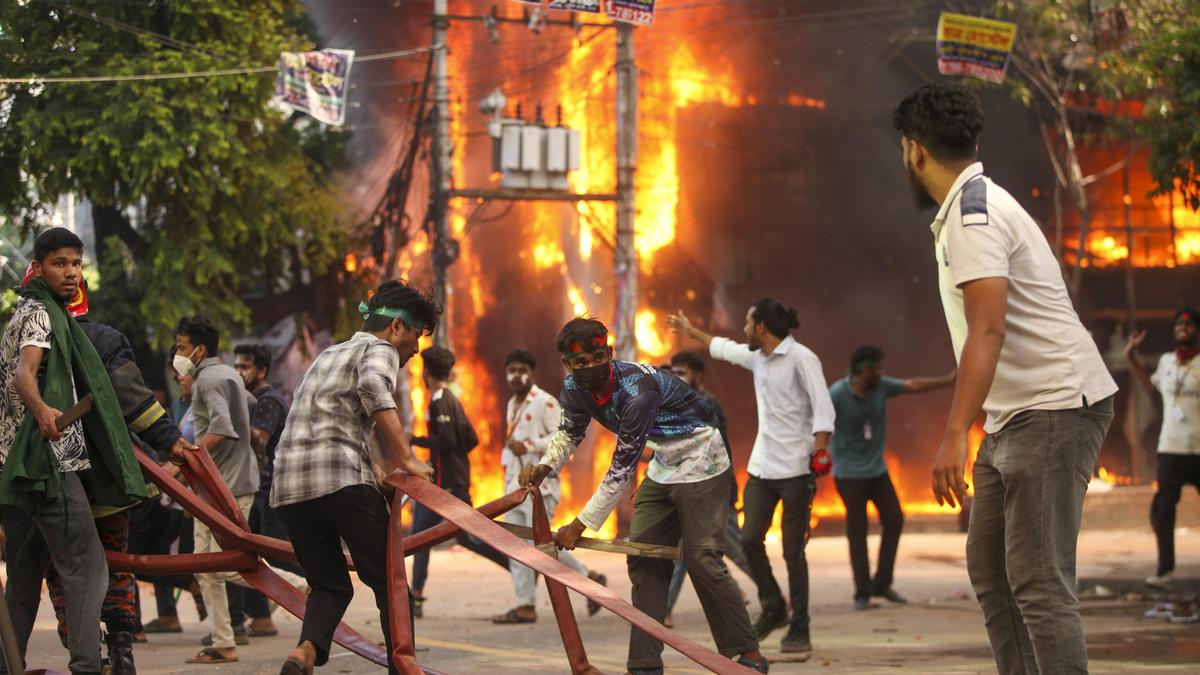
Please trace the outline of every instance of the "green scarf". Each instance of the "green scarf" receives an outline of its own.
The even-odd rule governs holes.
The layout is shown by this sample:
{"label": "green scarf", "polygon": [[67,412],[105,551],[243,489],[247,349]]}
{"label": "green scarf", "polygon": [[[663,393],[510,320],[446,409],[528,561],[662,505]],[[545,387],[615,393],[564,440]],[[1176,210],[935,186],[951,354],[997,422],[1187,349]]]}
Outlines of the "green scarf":
{"label": "green scarf", "polygon": [[[74,318],[67,314],[63,301],[56,297],[42,278],[34,277],[20,292],[22,296],[36,300],[46,308],[51,324],[51,345],[39,383],[41,395],[46,404],[63,412],[75,404],[75,395],[81,398],[90,392],[94,397],[93,408],[81,419],[91,468],[79,474],[94,506],[126,507],[147,498],[145,483],[133,451],[124,418],[106,369],[94,347]],[[0,505],[14,505],[30,513],[58,499],[61,492],[58,460],[50,444],[43,435],[33,415],[27,410],[0,474]]]}

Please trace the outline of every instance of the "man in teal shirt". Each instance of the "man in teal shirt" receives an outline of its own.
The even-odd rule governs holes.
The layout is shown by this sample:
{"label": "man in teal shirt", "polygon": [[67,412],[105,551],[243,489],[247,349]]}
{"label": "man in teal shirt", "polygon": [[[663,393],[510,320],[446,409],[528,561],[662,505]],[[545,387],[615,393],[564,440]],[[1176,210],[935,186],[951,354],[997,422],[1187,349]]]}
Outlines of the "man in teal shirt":
{"label": "man in teal shirt", "polygon": [[[883,457],[886,437],[886,400],[899,394],[924,392],[954,384],[956,370],[944,376],[900,379],[883,376],[883,351],[873,346],[860,346],[852,356],[850,374],[834,383],[829,390],[836,412],[835,430],[832,441],[835,483],[846,509],[846,529],[855,584],[855,609],[872,608],[870,597],[882,597],[897,603],[905,603],[905,599],[891,588],[899,539],[903,524],[903,513]],[[867,546],[867,517],[866,504],[873,501],[879,514],[882,531],[878,565],[875,577],[871,579]]]}

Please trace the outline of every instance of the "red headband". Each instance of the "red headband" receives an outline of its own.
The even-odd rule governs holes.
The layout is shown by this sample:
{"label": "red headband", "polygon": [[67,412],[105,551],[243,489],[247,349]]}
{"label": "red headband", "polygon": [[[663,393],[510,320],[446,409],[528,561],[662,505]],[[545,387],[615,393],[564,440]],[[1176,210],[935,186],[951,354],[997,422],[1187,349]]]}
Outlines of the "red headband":
{"label": "red headband", "polygon": [[[606,336],[597,336],[592,339],[592,342],[593,349],[606,346],[607,342]],[[585,350],[583,346],[578,342],[573,342],[568,347],[568,353],[583,353]]]}

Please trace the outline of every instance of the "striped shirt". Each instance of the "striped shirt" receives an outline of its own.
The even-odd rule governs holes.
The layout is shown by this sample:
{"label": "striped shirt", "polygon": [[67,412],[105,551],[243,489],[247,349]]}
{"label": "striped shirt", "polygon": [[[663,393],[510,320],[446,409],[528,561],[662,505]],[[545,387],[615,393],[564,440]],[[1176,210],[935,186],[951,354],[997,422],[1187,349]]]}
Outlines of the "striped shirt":
{"label": "striped shirt", "polygon": [[276,507],[310,500],[333,493],[345,487],[361,484],[375,485],[369,449],[374,422],[371,416],[378,411],[397,408],[394,391],[400,365],[398,352],[388,343],[368,333],[358,332],[349,340],[334,346],[321,353],[309,368],[295,394],[283,434],[276,449],[274,480],[270,498],[271,506]]}

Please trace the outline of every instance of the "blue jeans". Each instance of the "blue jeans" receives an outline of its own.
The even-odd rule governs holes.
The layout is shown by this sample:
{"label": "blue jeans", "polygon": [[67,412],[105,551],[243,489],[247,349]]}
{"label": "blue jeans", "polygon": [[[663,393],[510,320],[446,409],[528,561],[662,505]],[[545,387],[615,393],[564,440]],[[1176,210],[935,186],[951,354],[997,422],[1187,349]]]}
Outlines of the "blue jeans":
{"label": "blue jeans", "polygon": [[1015,415],[1001,431],[985,436],[973,469],[974,492],[966,548],[968,572],[982,611],[998,671],[1003,674],[1087,673],[1087,656],[1076,591],[1076,549],[1084,496],[1096,466],[1099,449],[1113,417],[1112,397],[1088,406],[1066,410],[1032,410]]}
{"label": "blue jeans", "polygon": [[[463,532],[456,539],[457,543],[500,566],[505,570],[509,571],[509,560],[507,556],[490,546]],[[443,518],[419,503],[414,503],[412,533],[415,534],[440,524]],[[420,595],[428,578],[429,556],[429,548],[414,555],[412,578],[412,586]],[[465,503],[471,504],[469,492],[466,488],[454,488],[446,490]]]}

